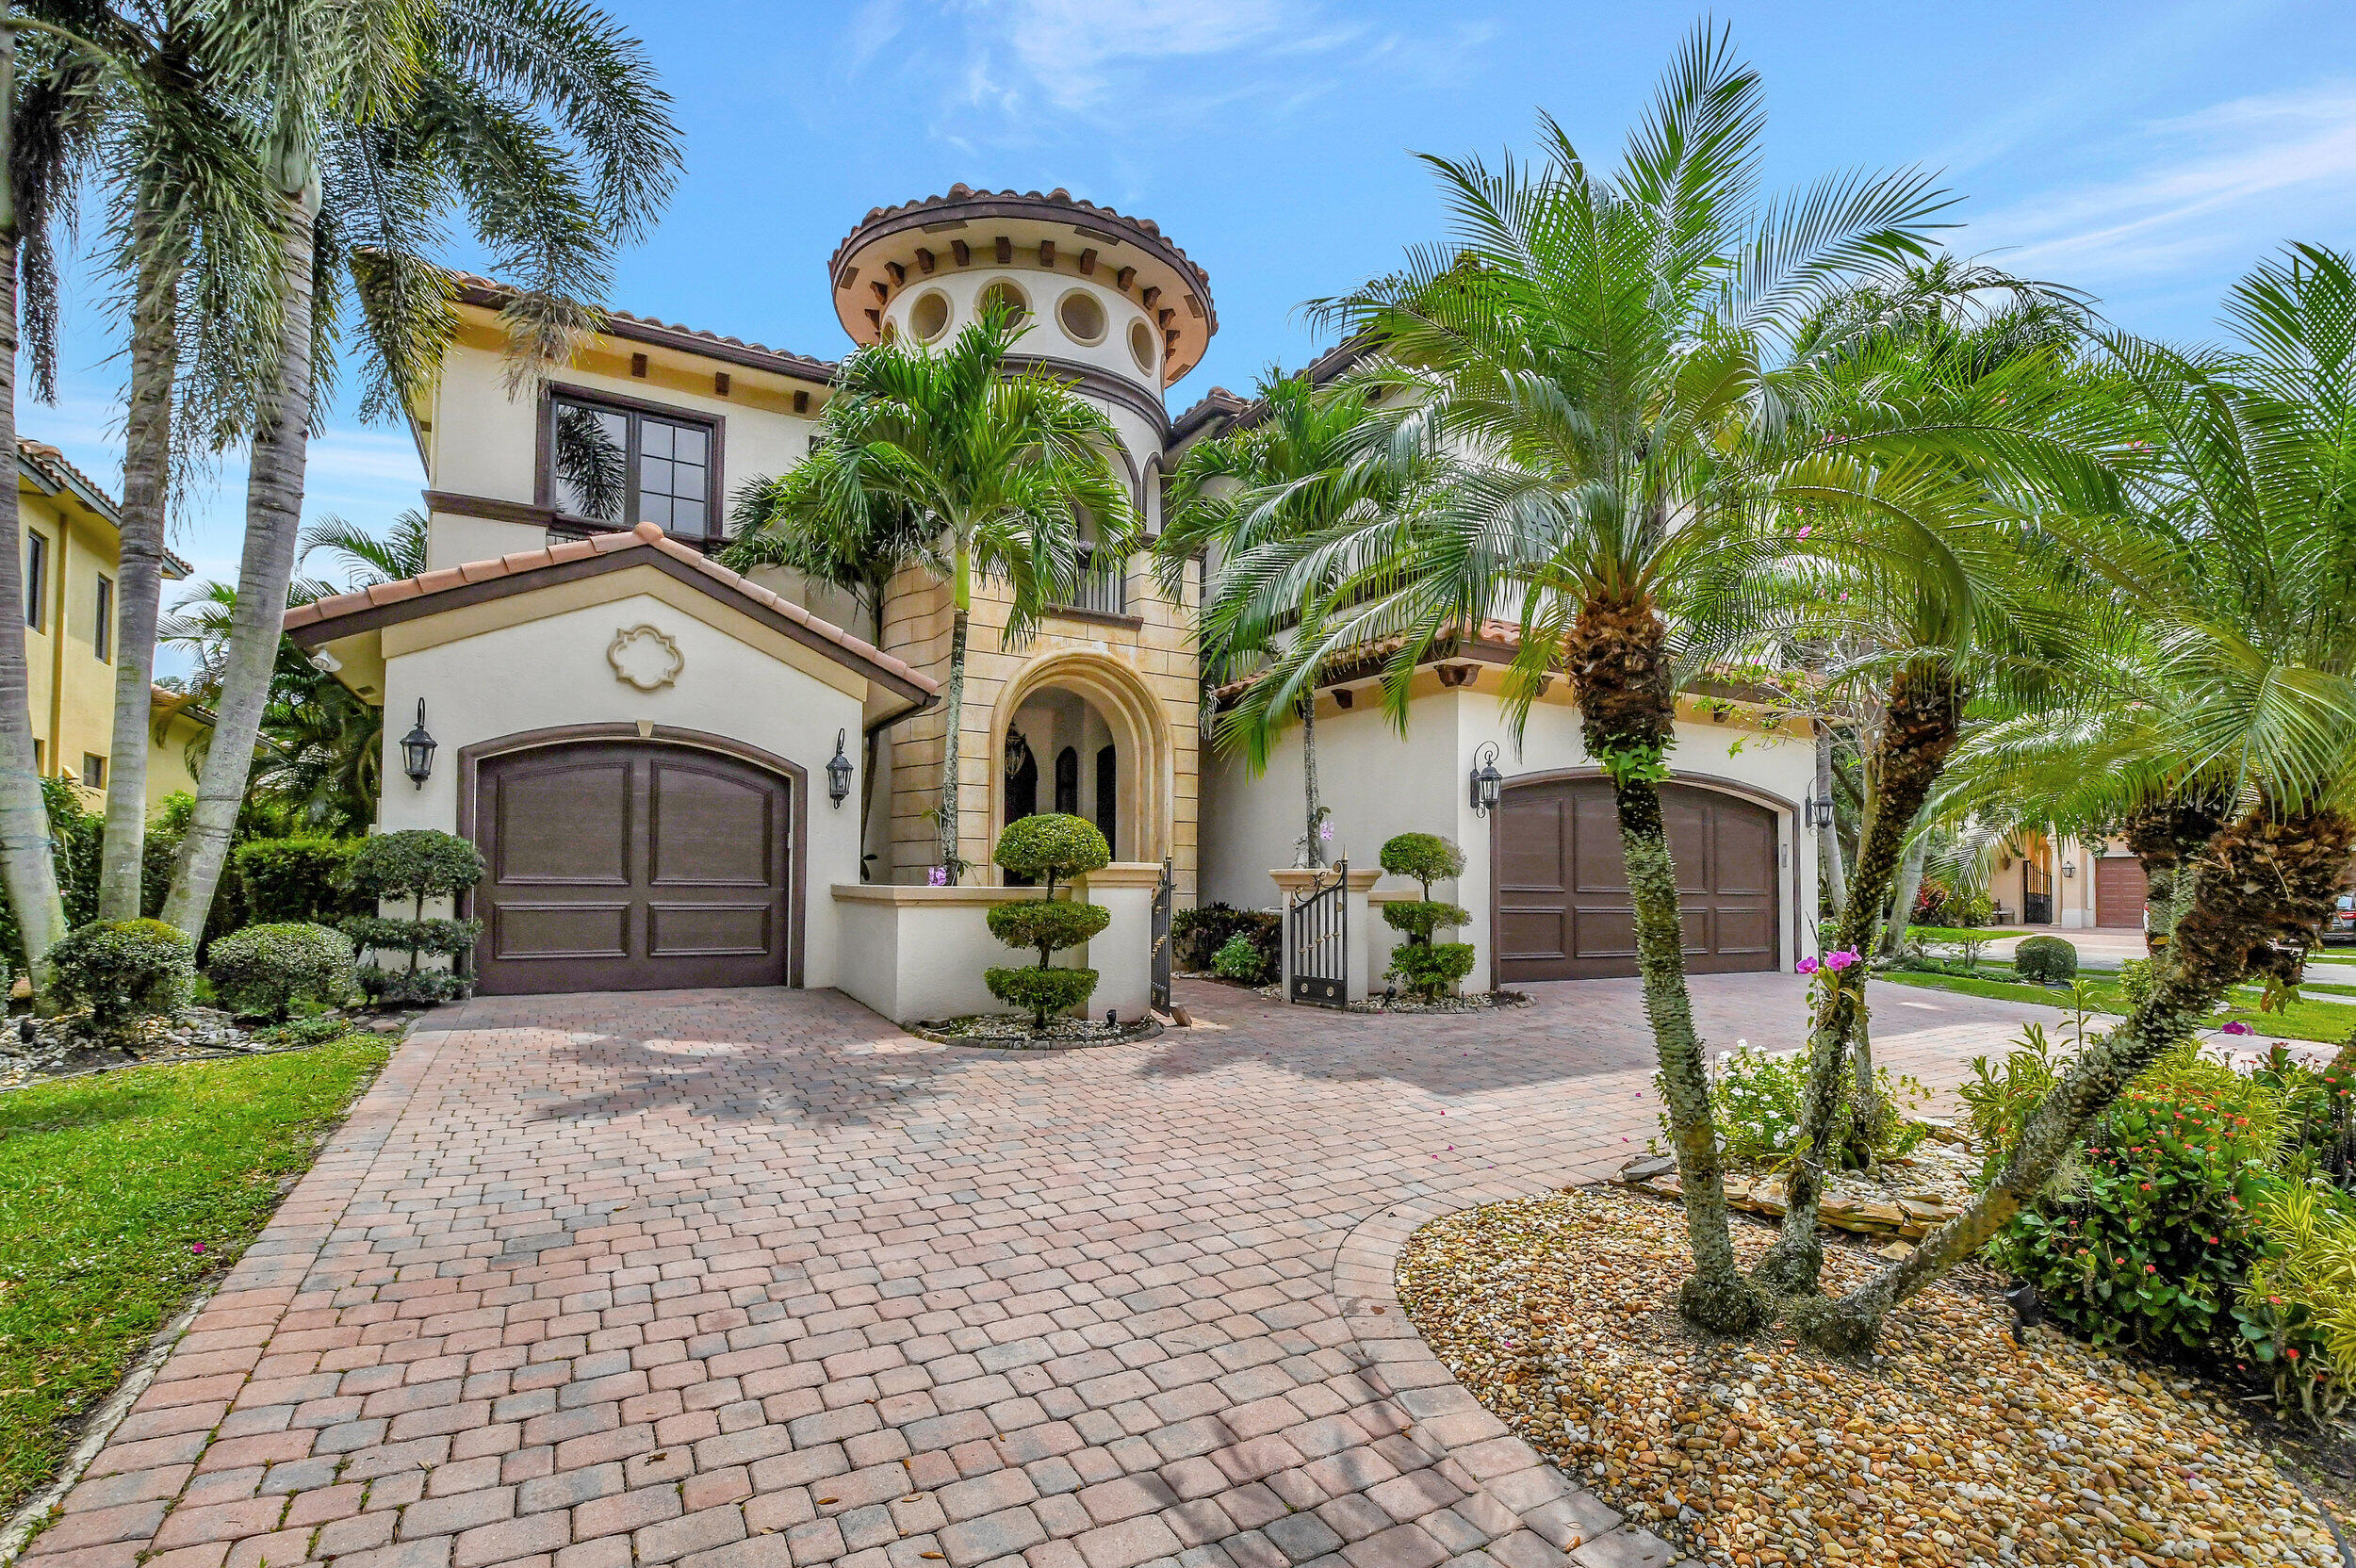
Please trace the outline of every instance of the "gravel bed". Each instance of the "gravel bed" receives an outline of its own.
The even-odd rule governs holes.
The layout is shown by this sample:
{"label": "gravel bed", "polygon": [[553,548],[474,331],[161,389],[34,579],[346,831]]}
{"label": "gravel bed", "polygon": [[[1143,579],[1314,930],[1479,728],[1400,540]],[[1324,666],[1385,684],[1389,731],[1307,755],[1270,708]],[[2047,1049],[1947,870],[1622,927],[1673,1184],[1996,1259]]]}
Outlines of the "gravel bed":
{"label": "gravel bed", "polygon": [[1151,1018],[1108,1028],[1102,1021],[1067,1017],[1051,1020],[1043,1032],[1034,1030],[1028,1014],[972,1015],[944,1021],[930,1021],[912,1025],[908,1032],[925,1039],[940,1043],[1005,1049],[1058,1050],[1132,1043],[1154,1037],[1162,1032],[1162,1024]]}
{"label": "gravel bed", "polygon": [[[1780,1563],[1915,1564],[2338,1565],[2343,1560],[2320,1513],[2207,1385],[2158,1373],[2042,1330],[2017,1350],[2003,1302],[1941,1282],[1892,1317],[1871,1370],[1822,1359],[1779,1337],[1720,1343],[1690,1332],[1674,1315],[1675,1291],[1691,1260],[1678,1208],[1620,1190],[1597,1187],[1498,1203],[1431,1222],[1410,1238],[1397,1268],[1400,1298],[1437,1355],[1485,1405],[1566,1473],[1703,1562],[1746,1568]],[[1827,1246],[1826,1283],[1844,1288],[1880,1263],[1861,1247]],[[1765,1226],[1737,1224],[1737,1247],[1747,1264],[1773,1239]]]}
{"label": "gravel bed", "polygon": [[[1427,1002],[1402,996],[1387,1003],[1378,996],[1363,1002],[1349,1003],[1340,1010],[1357,1014],[1428,1015],[1462,1015],[1529,1006],[1532,1001],[1527,993],[1510,990],[1497,990],[1493,992],[1448,996]],[[1280,984],[1252,988],[1254,993],[1275,1001],[1285,1001],[1284,988]]]}

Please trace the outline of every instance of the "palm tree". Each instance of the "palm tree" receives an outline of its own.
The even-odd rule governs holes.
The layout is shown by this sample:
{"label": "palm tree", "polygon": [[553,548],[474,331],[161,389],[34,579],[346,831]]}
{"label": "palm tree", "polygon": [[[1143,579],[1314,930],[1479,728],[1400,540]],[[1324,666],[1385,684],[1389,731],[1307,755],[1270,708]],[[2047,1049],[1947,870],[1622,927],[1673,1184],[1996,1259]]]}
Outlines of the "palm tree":
{"label": "palm tree", "polygon": [[862,349],[844,363],[809,458],[787,479],[810,518],[870,531],[916,526],[925,564],[949,585],[952,609],[941,803],[936,814],[941,872],[955,885],[965,867],[959,849],[960,724],[971,615],[975,578],[1005,580],[1011,596],[1005,636],[1025,638],[1051,604],[1068,600],[1080,580],[1082,516],[1094,519],[1097,551],[1115,559],[1129,552],[1133,529],[1130,502],[1107,458],[1119,440],[1104,413],[1041,368],[1009,376],[1006,361],[1023,325],[1011,308],[993,305],[940,351],[893,340]]}
{"label": "palm tree", "polygon": [[2130,471],[2126,504],[2112,513],[2048,515],[2040,524],[2148,624],[2159,668],[2147,702],[2121,721],[2162,777],[2231,779],[2230,816],[2192,861],[2190,895],[2154,965],[2154,990],[2121,1024],[2077,1054],[1969,1209],[1838,1301],[1809,1300],[1792,1311],[1793,1325],[1818,1344],[1853,1353],[1870,1348],[1890,1310],[1982,1246],[2034,1197],[2126,1084],[2202,1024],[2227,989],[2251,972],[2295,981],[2356,843],[2356,271],[2346,254],[2302,244],[2257,268],[2229,294],[2225,318],[2245,345],[2232,353],[2186,353],[2112,335],[2102,343],[2150,435],[2152,461]]}
{"label": "palm tree", "polygon": [[216,729],[163,917],[185,929],[200,928],[219,881],[266,710],[297,550],[307,437],[314,413],[314,371],[332,368],[343,278],[364,307],[372,390],[364,411],[382,415],[432,381],[454,327],[453,284],[431,260],[446,215],[456,208],[522,288],[505,308],[512,391],[568,358],[606,288],[613,251],[638,238],[666,201],[679,167],[678,132],[637,41],[592,5],[528,0],[385,0],[325,8],[286,0],[247,0],[230,9],[241,41],[256,57],[282,245],[273,274],[279,333],[271,376],[252,423],[246,532]]}
{"label": "palm tree", "polygon": [[[1206,681],[1247,674],[1270,649],[1265,639],[1285,619],[1285,612],[1327,584],[1305,582],[1286,570],[1290,543],[1338,526],[1352,514],[1377,515],[1401,490],[1391,468],[1360,461],[1366,404],[1354,389],[1321,394],[1306,375],[1286,377],[1264,376],[1252,412],[1238,425],[1189,448],[1174,475],[1165,530],[1153,547],[1153,562],[1161,590],[1173,603],[1182,601],[1187,574],[1199,557],[1214,560],[1198,616],[1198,639]],[[1313,685],[1298,705],[1304,783],[1306,864],[1322,866],[1325,810],[1319,798]],[[1216,731],[1222,743],[1243,748],[1255,771],[1268,763],[1269,729],[1231,716]],[[1273,573],[1261,570],[1264,561],[1279,564]]]}
{"label": "palm tree", "polygon": [[[429,517],[414,508],[400,512],[386,535],[378,536],[334,514],[325,514],[302,532],[298,565],[322,551],[343,562],[348,587],[354,589],[417,576],[427,570]],[[290,598],[290,606],[305,600]]]}
{"label": "palm tree", "polygon": [[1614,176],[1595,171],[1551,121],[1542,125],[1546,158],[1534,168],[1431,159],[1456,220],[1449,244],[1413,255],[1404,272],[1325,307],[1330,318],[1380,351],[1357,380],[1382,390],[1388,449],[1447,468],[1441,498],[1301,542],[1301,571],[1336,585],[1301,614],[1301,633],[1254,694],[1261,712],[1296,703],[1320,665],[1343,650],[1391,641],[1384,701],[1403,718],[1409,674],[1443,635],[1492,616],[1518,616],[1523,648],[1512,674],[1516,722],[1546,678],[1564,672],[1580,708],[1583,743],[1614,789],[1647,1015],[1656,1042],[1697,1271],[1679,1293],[1684,1315],[1712,1331],[1742,1332],[1765,1319],[1768,1298],[1736,1266],[1725,1207],[1723,1163],[1684,976],[1680,910],[1657,784],[1668,777],[1681,645],[1671,625],[1687,584],[1762,552],[1775,517],[1808,508],[1873,507],[1931,520],[1953,497],[1919,450],[1950,438],[1892,418],[1867,433],[1831,442],[1811,422],[1821,372],[1789,351],[1834,291],[1928,253],[1921,235],[1945,201],[1921,174],[1836,176],[1777,204],[1756,199],[1761,112],[1758,76],[1734,59],[1725,35],[1698,29],[1685,43]]}

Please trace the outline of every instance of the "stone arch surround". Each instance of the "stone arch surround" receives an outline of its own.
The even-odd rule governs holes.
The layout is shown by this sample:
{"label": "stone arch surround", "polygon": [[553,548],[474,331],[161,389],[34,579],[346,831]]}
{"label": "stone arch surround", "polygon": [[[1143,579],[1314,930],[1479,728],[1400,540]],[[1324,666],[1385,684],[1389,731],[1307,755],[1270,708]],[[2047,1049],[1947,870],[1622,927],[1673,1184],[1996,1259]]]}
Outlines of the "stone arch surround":
{"label": "stone arch surround", "polygon": [[1131,760],[1115,808],[1121,821],[1136,824],[1134,859],[1155,862],[1171,855],[1175,745],[1167,709],[1147,688],[1134,667],[1117,657],[1087,649],[1066,649],[1041,654],[1004,685],[992,709],[989,750],[990,809],[988,843],[993,844],[1006,821],[1006,798],[1005,771],[1006,729],[1026,701],[1042,691],[1057,687],[1080,695],[1103,716],[1120,754]]}

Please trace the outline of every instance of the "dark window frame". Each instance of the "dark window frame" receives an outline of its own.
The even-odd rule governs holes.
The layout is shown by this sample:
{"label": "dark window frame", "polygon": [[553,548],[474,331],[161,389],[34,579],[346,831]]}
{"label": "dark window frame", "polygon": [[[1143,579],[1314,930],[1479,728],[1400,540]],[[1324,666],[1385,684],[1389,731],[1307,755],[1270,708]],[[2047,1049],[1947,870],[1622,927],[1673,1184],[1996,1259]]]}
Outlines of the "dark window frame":
{"label": "dark window frame", "polygon": [[83,772],[80,781],[85,787],[95,790],[106,789],[108,765],[108,759],[99,754],[86,753],[83,760]]}
{"label": "dark window frame", "polygon": [[92,635],[92,645],[96,657],[103,662],[111,663],[113,660],[114,637],[114,618],[116,600],[114,580],[99,573],[95,579],[94,604],[96,624]]}
{"label": "dark window frame", "polygon": [[28,526],[25,532],[28,541],[25,554],[25,583],[26,597],[26,622],[28,630],[44,633],[49,630],[46,608],[48,596],[51,549],[49,536]]}
{"label": "dark window frame", "polygon": [[[537,419],[534,505],[548,511],[558,527],[617,531],[635,527],[639,509],[638,479],[643,420],[648,417],[704,430],[708,440],[706,531],[699,535],[675,534],[683,543],[718,544],[724,540],[725,451],[726,416],[585,386],[557,383],[548,385],[543,395]],[[628,420],[623,513],[619,521],[582,516],[560,509],[554,472],[556,407],[560,402],[577,403],[621,415]]]}

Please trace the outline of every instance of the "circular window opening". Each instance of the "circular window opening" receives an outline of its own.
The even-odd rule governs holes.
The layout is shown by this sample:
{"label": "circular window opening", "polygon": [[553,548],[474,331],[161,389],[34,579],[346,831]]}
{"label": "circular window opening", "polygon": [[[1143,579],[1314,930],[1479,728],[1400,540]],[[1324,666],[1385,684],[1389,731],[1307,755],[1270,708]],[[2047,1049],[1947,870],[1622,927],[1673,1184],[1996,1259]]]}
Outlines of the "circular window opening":
{"label": "circular window opening", "polygon": [[1141,371],[1151,375],[1155,369],[1154,343],[1152,329],[1142,320],[1133,321],[1128,336],[1131,351]]}
{"label": "circular window opening", "polygon": [[899,335],[897,322],[887,318],[881,324],[880,335],[880,341],[887,344],[895,342]]}
{"label": "circular window opening", "polygon": [[1090,347],[1102,342],[1106,334],[1107,318],[1103,305],[1094,296],[1084,289],[1075,289],[1063,296],[1057,306],[1058,319],[1066,335],[1077,343]]}
{"label": "circular window opening", "polygon": [[986,313],[995,307],[1003,307],[1013,311],[1016,324],[1020,325],[1028,319],[1030,313],[1029,302],[1022,290],[1010,282],[1002,280],[990,284],[980,295],[977,303],[979,311]]}
{"label": "circular window opening", "polygon": [[915,301],[908,313],[909,329],[913,336],[922,343],[929,344],[938,340],[946,330],[950,318],[950,305],[946,295],[937,289],[925,292]]}

